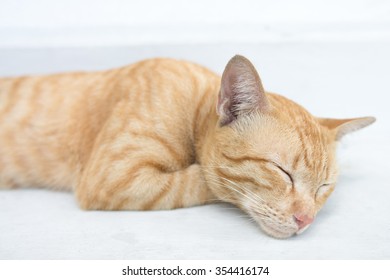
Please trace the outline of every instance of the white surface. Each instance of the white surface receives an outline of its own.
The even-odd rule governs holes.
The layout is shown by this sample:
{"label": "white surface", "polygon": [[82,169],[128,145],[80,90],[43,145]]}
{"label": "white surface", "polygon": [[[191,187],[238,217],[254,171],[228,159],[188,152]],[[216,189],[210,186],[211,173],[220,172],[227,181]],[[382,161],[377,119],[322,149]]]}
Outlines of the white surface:
{"label": "white surface", "polygon": [[205,0],[192,1],[170,0],[161,1],[157,0],[130,1],[126,0],[59,0],[54,2],[50,0],[1,0],[0,26],[41,27],[57,27],[70,26],[74,27],[91,26],[145,25],[155,25],[167,23],[184,24],[243,23],[255,24],[259,23],[292,22],[308,23],[315,22],[390,22],[390,3],[385,0],[298,0],[293,1],[285,0],[268,1],[264,0],[243,0],[239,2],[232,0],[215,0],[211,1]]}
{"label": "white surface", "polygon": [[390,41],[390,1],[384,0],[279,0],[275,1],[261,0],[212,0],[185,1],[177,0],[147,0],[139,1],[117,0],[0,0],[0,47],[23,47],[104,46],[180,43],[240,42],[321,41],[335,40],[340,41],[385,40]]}
{"label": "white surface", "polygon": [[333,117],[376,116],[378,121],[372,126],[345,138],[339,149],[341,172],[338,184],[335,191],[313,225],[303,234],[287,240],[276,240],[267,236],[241,212],[226,204],[205,206],[172,211],[150,212],[87,212],[79,210],[71,194],[41,190],[0,191],[0,259],[200,259],[377,259],[390,258],[390,200],[389,145],[390,139],[389,80],[390,44],[386,43],[270,43],[243,45],[215,45],[151,46],[113,48],[67,49],[4,49],[0,50],[0,76],[30,73],[47,73],[68,70],[82,70],[101,69],[123,65],[148,57],[161,56],[185,58],[208,66],[220,73],[228,59],[237,52],[251,59],[258,68],[266,88],[284,95],[300,103],[316,115]]}

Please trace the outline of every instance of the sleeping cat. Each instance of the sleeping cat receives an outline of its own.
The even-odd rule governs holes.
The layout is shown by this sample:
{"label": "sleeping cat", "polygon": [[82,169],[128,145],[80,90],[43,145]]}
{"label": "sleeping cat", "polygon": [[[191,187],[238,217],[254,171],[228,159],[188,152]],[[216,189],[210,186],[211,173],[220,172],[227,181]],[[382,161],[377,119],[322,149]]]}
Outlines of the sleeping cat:
{"label": "sleeping cat", "polygon": [[232,203],[252,217],[267,234],[277,238],[286,238],[302,231],[308,227],[335,187],[337,172],[335,157],[336,143],[347,133],[364,127],[376,121],[373,117],[340,120],[316,118],[299,105],[279,95],[265,92],[258,74],[248,59],[237,55],[230,60],[221,77],[196,64],[169,59],[152,59],[114,70],[90,73],[74,73],[45,76],[6,78],[0,79],[0,188],[31,187],[42,187],[74,191],[78,202],[83,209],[112,210],[151,210],[180,208],[220,201]]}

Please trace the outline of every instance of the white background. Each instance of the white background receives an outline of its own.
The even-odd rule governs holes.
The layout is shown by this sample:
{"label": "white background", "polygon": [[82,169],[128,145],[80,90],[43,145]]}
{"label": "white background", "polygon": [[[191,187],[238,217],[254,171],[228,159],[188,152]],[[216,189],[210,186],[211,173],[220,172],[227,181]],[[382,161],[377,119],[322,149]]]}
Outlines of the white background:
{"label": "white background", "polygon": [[92,70],[116,67],[143,59],[158,56],[181,58],[201,63],[220,73],[229,58],[238,52],[246,56],[256,65],[267,89],[284,95],[300,103],[315,115],[346,118],[355,116],[374,115],[379,120],[372,126],[343,139],[338,152],[341,171],[338,186],[310,229],[302,235],[286,240],[275,240],[265,235],[238,210],[229,205],[212,205],[171,211],[149,212],[87,212],[79,210],[71,194],[42,190],[0,191],[0,259],[279,259],[390,259],[390,166],[389,162],[390,118],[389,102],[390,54],[390,1],[196,1],[45,1],[41,0],[9,1],[0,0],[0,76],[79,70]]}
{"label": "white background", "polygon": [[68,46],[127,45],[151,43],[185,43],[236,42],[299,41],[315,40],[319,41],[338,40],[389,40],[390,16],[390,5],[388,0],[297,0],[293,1],[285,0],[266,1],[246,0],[235,1],[229,0],[205,0],[191,1],[169,0],[144,0],[140,1],[118,0],[64,0],[60,1],[42,0],[0,0],[0,46],[20,47],[33,46]]}

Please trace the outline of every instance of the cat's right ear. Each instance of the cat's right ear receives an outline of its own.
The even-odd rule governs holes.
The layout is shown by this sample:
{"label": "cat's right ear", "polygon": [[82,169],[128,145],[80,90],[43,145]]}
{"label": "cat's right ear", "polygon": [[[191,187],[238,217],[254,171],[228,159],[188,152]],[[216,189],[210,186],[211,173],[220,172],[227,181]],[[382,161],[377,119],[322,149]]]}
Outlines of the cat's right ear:
{"label": "cat's right ear", "polygon": [[265,93],[264,89],[257,71],[249,60],[242,56],[236,54],[228,63],[222,75],[221,86],[218,98],[217,107],[217,112],[220,118],[220,125],[222,126],[230,124],[240,116],[248,114],[256,110],[259,110],[263,112],[269,110],[270,106]]}
{"label": "cat's right ear", "polygon": [[329,130],[334,132],[335,138],[336,141],[340,140],[343,136],[352,132],[363,128],[375,122],[376,121],[375,117],[360,117],[362,118],[344,119],[319,118],[317,118],[317,119],[321,125],[328,128]]}

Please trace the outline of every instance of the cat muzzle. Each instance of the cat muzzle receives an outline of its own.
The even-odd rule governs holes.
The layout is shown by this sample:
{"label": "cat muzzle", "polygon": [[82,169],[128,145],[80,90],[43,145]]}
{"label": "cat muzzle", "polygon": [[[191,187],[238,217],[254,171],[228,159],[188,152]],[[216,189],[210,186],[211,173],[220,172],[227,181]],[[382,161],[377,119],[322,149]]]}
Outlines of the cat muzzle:
{"label": "cat muzzle", "polygon": [[297,223],[299,231],[306,229],[314,220],[314,217],[311,217],[307,215],[304,215],[294,214],[294,221]]}

